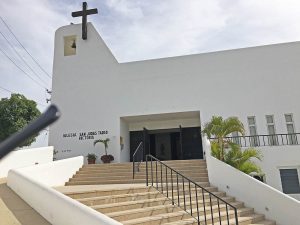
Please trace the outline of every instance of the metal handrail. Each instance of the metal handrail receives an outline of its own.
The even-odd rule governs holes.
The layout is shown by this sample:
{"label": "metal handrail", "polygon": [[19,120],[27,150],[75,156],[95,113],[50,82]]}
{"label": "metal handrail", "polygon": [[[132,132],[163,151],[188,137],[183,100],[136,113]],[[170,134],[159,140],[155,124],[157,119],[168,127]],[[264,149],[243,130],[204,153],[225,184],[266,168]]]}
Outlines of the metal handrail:
{"label": "metal handrail", "polygon": [[140,142],[138,146],[133,154],[132,161],[133,159],[133,180],[135,177],[135,173],[138,172],[139,172],[139,168],[140,164],[144,159],[144,151],[143,142]]}
{"label": "metal handrail", "polygon": [[[269,146],[273,146],[294,145],[298,145],[300,144],[298,140],[300,140],[300,133],[287,133],[285,134],[281,134],[265,135],[261,135],[241,136],[226,136],[225,139],[226,139],[241,146],[242,147],[250,147]],[[210,138],[210,140],[215,140],[218,138]]]}
{"label": "metal handrail", "polygon": [[[220,206],[220,202],[225,203],[226,214],[226,225],[233,224],[229,221],[230,219],[228,211],[228,207],[234,210],[235,225],[238,225],[238,221],[237,208],[225,200],[219,197],[200,185],[190,179],[169,166],[162,162],[158,159],[151,155],[146,155],[146,185],[149,186],[149,167],[148,162],[150,158],[151,182],[151,186],[155,187],[154,184],[156,184],[156,189],[164,194],[166,193],[167,197],[172,200],[172,204],[176,204],[182,208],[182,202],[180,202],[179,191],[180,184],[179,181],[182,180],[183,196],[183,209],[187,212],[198,221],[198,225],[202,224],[203,221],[205,225],[208,224],[208,220],[206,210],[206,204],[209,203],[211,216],[210,218],[213,225],[215,219],[213,211],[212,198],[213,197],[217,199],[219,225],[225,224],[222,221]],[[202,220],[200,216],[198,192],[203,197],[199,200],[203,203],[204,212],[203,215],[205,220]],[[192,203],[191,186],[192,185],[194,186],[196,203],[196,209],[193,209]],[[185,188],[185,179],[188,183],[188,199],[190,207],[189,212],[187,208]],[[177,197],[174,197],[174,189],[173,174],[177,175],[176,176]],[[170,171],[171,181],[171,196],[169,193],[168,169]],[[209,202],[206,201],[204,195],[206,192],[209,196]],[[153,159],[155,162],[155,179],[154,181],[153,163]],[[160,165],[160,171],[157,171],[157,163],[161,164]],[[193,216],[193,210],[196,210],[197,216]],[[165,181],[166,187],[164,192],[164,185],[163,181]],[[163,173],[165,173],[165,180],[163,178]],[[159,188],[158,183],[162,186]],[[158,175],[161,175],[159,180]],[[163,165],[165,170],[163,172]]]}

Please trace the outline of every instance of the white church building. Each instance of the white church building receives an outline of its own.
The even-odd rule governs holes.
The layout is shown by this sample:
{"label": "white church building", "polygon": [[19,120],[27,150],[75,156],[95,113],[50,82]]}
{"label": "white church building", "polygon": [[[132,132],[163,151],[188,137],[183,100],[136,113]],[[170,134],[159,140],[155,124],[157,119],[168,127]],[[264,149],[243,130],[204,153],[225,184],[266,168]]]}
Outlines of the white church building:
{"label": "white church building", "polygon": [[[190,159],[204,159],[201,132],[201,126],[210,120],[213,115],[219,115],[225,117],[236,116],[244,123],[247,137],[234,139],[244,147],[254,146],[262,151],[264,158],[262,162],[258,162],[265,173],[265,182],[282,191],[282,177],[285,172],[291,172],[295,183],[299,183],[300,169],[299,147],[300,137],[297,133],[300,126],[300,109],[299,100],[300,66],[299,62],[300,42],[288,43],[174,57],[122,63],[118,62],[92,24],[88,22],[88,40],[81,39],[81,25],[70,25],[59,28],[55,35],[55,49],[54,53],[52,102],[58,105],[62,113],[60,121],[50,128],[49,145],[53,145],[57,153],[54,158],[61,159],[93,153],[99,156],[104,155],[104,149],[93,145],[94,140],[110,138],[108,153],[114,156],[114,162],[127,162],[132,160],[132,154],[142,140],[145,145],[145,154],[149,153],[163,160]],[[300,200],[300,194],[295,194]]]}

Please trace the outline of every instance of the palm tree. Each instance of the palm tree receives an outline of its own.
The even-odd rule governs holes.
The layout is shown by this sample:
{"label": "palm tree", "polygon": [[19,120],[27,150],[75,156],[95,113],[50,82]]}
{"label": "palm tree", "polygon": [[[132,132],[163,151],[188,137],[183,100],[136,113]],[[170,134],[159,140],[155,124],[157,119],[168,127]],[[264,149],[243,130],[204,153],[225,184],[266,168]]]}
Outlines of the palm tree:
{"label": "palm tree", "polygon": [[257,158],[255,159],[261,160],[262,159],[262,155],[260,151],[256,149],[252,148],[250,148],[243,150],[241,148],[238,144],[232,143],[230,143],[230,148],[225,154],[225,163],[226,163],[247,174],[253,173],[253,172],[257,173],[261,173],[261,171],[260,167],[253,162],[252,159]]}
{"label": "palm tree", "polygon": [[100,159],[104,162],[102,163],[109,163],[114,160],[114,157],[112,155],[108,155],[107,151],[108,145],[108,144],[110,140],[111,139],[108,138],[104,139],[99,139],[94,141],[94,146],[98,143],[103,143],[105,148],[105,155],[102,155]]}
{"label": "palm tree", "polygon": [[109,155],[107,153],[108,144],[110,140],[111,139],[107,138],[105,139],[99,139],[94,141],[94,146],[98,143],[103,143],[105,148],[105,155]]}
{"label": "palm tree", "polygon": [[[228,118],[224,120],[221,116],[213,116],[210,122],[206,123],[202,132],[208,136],[208,138],[215,138],[215,141],[212,141],[212,147],[214,142],[218,143],[219,149],[219,154],[217,158],[223,161],[224,161],[225,152],[225,148],[230,142],[226,137],[232,133],[237,132],[243,135],[245,134],[245,129],[243,123],[236,117],[228,117]],[[213,147],[216,148],[216,146]]]}

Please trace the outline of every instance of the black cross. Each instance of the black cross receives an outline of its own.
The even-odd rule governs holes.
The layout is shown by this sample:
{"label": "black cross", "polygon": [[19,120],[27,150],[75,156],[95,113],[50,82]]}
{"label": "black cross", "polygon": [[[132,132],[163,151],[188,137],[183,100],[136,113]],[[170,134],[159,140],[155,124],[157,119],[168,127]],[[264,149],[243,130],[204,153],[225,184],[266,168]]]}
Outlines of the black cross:
{"label": "black cross", "polygon": [[82,39],[85,40],[87,39],[87,16],[93,14],[97,14],[98,12],[97,8],[93,9],[91,9],[87,10],[87,3],[85,2],[83,2],[83,10],[81,11],[72,12],[72,17],[78,17],[82,16]]}

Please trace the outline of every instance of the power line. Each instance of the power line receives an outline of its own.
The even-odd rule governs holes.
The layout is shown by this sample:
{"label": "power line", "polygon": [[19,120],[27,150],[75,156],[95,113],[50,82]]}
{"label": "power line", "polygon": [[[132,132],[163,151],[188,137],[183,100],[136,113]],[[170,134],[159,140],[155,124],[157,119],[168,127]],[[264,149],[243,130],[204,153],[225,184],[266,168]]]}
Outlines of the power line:
{"label": "power line", "polygon": [[[1,89],[11,94],[16,93],[8,89],[1,86],[0,85],[0,89]],[[34,101],[39,105],[40,105],[44,107],[48,107],[47,106],[37,101]]]}
{"label": "power line", "polygon": [[14,37],[15,39],[26,52],[37,65],[51,80],[52,76],[43,69],[43,68],[38,62],[27,50],[22,44],[13,32],[8,25],[0,15],[0,18],[4,24],[10,32]]}
{"label": "power line", "polygon": [[41,84],[30,76],[30,75],[19,66],[18,65],[11,57],[9,57],[7,53],[0,48],[0,50],[13,64],[27,76],[38,85],[44,89],[45,88],[47,88],[42,85],[44,84]]}
{"label": "power line", "polygon": [[42,79],[33,69],[25,60],[19,53],[16,49],[5,36],[0,30],[0,33],[2,36],[6,41],[9,45],[19,57],[27,66],[36,76],[36,77],[46,85],[47,85],[47,82]]}
{"label": "power line", "polygon": [[5,88],[0,86],[1,89],[7,92],[12,93],[13,93],[13,92]]}

